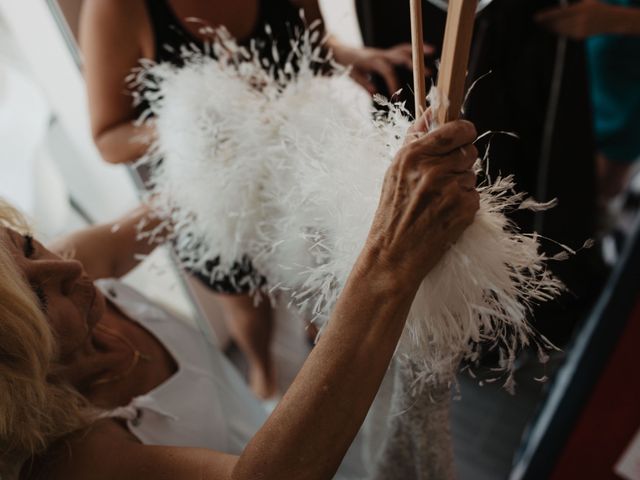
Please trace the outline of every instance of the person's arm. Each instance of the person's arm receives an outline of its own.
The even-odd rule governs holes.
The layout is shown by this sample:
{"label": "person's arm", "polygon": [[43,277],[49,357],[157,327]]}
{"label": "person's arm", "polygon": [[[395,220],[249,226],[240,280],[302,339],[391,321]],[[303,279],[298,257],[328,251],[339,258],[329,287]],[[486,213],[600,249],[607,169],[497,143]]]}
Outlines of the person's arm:
{"label": "person's arm", "polygon": [[633,8],[629,7],[619,7],[620,10],[624,10],[624,15],[620,11],[619,21],[620,19],[618,26],[613,28],[614,33],[632,36],[640,36],[640,8],[636,7]]}
{"label": "person's arm", "polygon": [[598,0],[584,0],[566,7],[546,9],[535,16],[536,21],[546,28],[564,36],[579,40],[587,38],[591,36],[603,34],[614,34],[635,36],[640,35],[640,8],[606,4]]}
{"label": "person's arm", "polygon": [[113,433],[80,438],[74,447],[74,460],[57,467],[55,478],[80,479],[89,472],[94,480],[147,478],[181,480],[197,478],[203,480],[329,480],[333,476],[366,416],[395,350],[414,296],[422,280],[473,220],[479,201],[472,167],[478,154],[472,143],[476,136],[474,126],[458,120],[406,145],[398,155],[386,175],[379,206],[365,246],[355,265],[335,308],[325,332],[277,408],[239,456],[235,457],[204,450],[144,446],[132,441],[123,441],[129,434],[117,425],[108,426]]}
{"label": "person's arm", "polygon": [[290,478],[314,480],[332,478],[361,425],[375,396],[395,350],[416,292],[422,280],[472,221],[478,208],[478,195],[475,189],[475,175],[470,171],[478,152],[470,143],[475,139],[475,129],[467,122],[454,122],[409,144],[400,152],[386,176],[380,202],[367,242],[352,271],[323,335],[279,405],[240,457],[232,478],[239,480],[260,478],[271,479]]}
{"label": "person's arm", "polygon": [[92,132],[94,140],[104,159],[111,163],[127,163],[135,161],[146,152],[154,131],[150,125],[140,126],[134,124],[135,114],[132,97],[126,82],[127,77],[145,54],[142,39],[143,33],[148,24],[143,2],[136,0],[88,0],[83,6],[80,24],[80,41],[84,62],[84,73],[86,81]]}
{"label": "person's arm", "polygon": [[151,253],[159,244],[147,238],[139,238],[138,232],[140,226],[144,224],[144,232],[150,232],[159,226],[160,220],[150,215],[148,207],[143,205],[117,221],[90,227],[79,231],[50,243],[48,246],[51,251],[59,255],[73,258],[81,262],[87,274],[94,280],[105,278],[119,278],[125,275],[135,267],[140,261],[140,256]]}
{"label": "person's arm", "polygon": [[[386,49],[363,47],[355,47],[344,44],[328,31],[327,46],[332,50],[335,60],[340,64],[352,68],[351,77],[371,94],[377,93],[377,89],[371,76],[376,75],[381,76],[387,87],[390,96],[402,88],[396,71],[398,67],[405,68],[409,70],[413,70],[412,50],[410,44],[402,44]],[[310,23],[315,20],[324,20],[317,0],[291,0],[293,4],[298,6],[304,10],[306,19]],[[425,45],[425,56],[432,56],[436,50],[430,45]],[[427,75],[431,75],[431,70],[426,68]]]}

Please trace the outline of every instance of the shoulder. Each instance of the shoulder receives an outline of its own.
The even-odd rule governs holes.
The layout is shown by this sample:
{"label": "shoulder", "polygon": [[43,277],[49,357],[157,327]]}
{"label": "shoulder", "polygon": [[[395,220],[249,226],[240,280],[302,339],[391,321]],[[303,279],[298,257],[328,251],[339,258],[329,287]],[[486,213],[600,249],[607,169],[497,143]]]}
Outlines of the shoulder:
{"label": "shoulder", "polygon": [[106,420],[97,423],[89,430],[74,435],[61,441],[47,452],[43,458],[24,466],[20,478],[26,480],[138,480],[143,479],[166,480],[190,480],[197,478],[231,479],[238,457],[204,449],[164,446],[150,446],[141,444],[123,425],[113,420]]}
{"label": "shoulder", "polygon": [[146,11],[145,0],[85,0],[82,8],[81,17],[81,43],[83,36],[94,35],[101,32],[112,32],[116,33],[120,36],[130,37],[133,35],[138,36],[148,22],[147,9]]}
{"label": "shoulder", "polygon": [[99,14],[104,15],[107,19],[114,18],[119,18],[124,19],[145,12],[145,0],[85,0],[83,4],[82,11],[91,14]]}
{"label": "shoulder", "polygon": [[102,420],[81,432],[78,432],[58,441],[48,449],[48,451],[37,459],[26,464],[23,468],[21,478],[28,480],[63,480],[85,479],[87,470],[96,469],[101,469],[100,459],[107,461],[111,455],[118,451],[140,445],[139,441],[121,424],[115,420]]}
{"label": "shoulder", "polygon": [[134,20],[137,16],[146,14],[145,0],[85,0],[82,9],[83,15],[91,17],[98,14],[103,20],[111,20],[115,19],[129,21],[133,16]]}
{"label": "shoulder", "polygon": [[145,0],[85,0],[81,14],[80,23],[79,40],[80,46],[85,56],[85,66],[108,69],[115,72],[120,77],[123,71],[127,72],[136,65],[139,58],[144,57],[151,57],[153,53],[153,32]]}

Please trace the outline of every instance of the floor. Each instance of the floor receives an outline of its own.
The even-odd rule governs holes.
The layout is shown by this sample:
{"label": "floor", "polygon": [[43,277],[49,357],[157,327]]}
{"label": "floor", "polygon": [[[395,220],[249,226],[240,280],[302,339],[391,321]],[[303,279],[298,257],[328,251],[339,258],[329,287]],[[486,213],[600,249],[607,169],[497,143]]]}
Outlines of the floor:
{"label": "floor", "polygon": [[458,480],[502,480],[508,477],[513,461],[528,423],[533,418],[544,395],[546,385],[535,380],[543,375],[543,367],[535,360],[531,360],[516,372],[517,387],[514,395],[509,394],[499,383],[493,383],[480,385],[478,379],[474,379],[465,374],[459,377],[460,399],[453,402],[451,421]]}

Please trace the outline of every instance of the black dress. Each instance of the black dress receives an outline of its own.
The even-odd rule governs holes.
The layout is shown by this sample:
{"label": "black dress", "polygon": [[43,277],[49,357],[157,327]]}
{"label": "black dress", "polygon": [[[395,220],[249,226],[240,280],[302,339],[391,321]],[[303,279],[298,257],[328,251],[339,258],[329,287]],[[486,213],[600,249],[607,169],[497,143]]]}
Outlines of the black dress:
{"label": "black dress", "polygon": [[[281,59],[285,59],[290,51],[290,40],[306,27],[298,9],[287,0],[257,0],[259,4],[258,19],[252,33],[246,40],[238,43],[246,45],[253,42],[259,54],[272,59],[272,47],[275,41]],[[179,67],[185,64],[180,52],[183,47],[197,48],[203,52],[210,52],[210,49],[205,49],[205,42],[188,31],[175,13],[167,0],[145,0],[154,36],[155,56],[154,60],[158,63],[170,63]],[[253,288],[264,285],[267,281],[253,267],[252,262],[247,256],[233,265],[231,270],[227,275],[212,277],[208,274],[200,272],[191,272],[211,289],[220,293],[240,294],[249,292]],[[209,272],[219,264],[220,258],[215,258],[208,261],[206,267]],[[137,113],[142,114],[148,107],[141,94],[142,101],[137,105]]]}
{"label": "black dress", "polygon": [[[491,140],[490,168],[491,176],[514,174],[518,184],[518,190],[532,193],[540,202],[558,198],[560,205],[547,212],[534,213],[525,211],[514,212],[512,218],[524,232],[536,229],[540,234],[576,248],[595,235],[595,146],[593,137],[585,57],[582,42],[569,42],[564,57],[564,66],[551,147],[544,160],[541,151],[556,60],[557,37],[541,28],[534,20],[536,12],[559,4],[556,0],[495,0],[477,17],[467,85],[489,72],[493,72],[476,85],[465,108],[466,117],[476,125],[479,133],[491,130],[516,132],[520,139],[497,135]],[[565,344],[600,292],[606,274],[596,248],[582,252],[567,262],[551,262],[550,267],[566,284],[571,291],[558,300],[538,307],[533,316],[536,328],[558,345]],[[400,2],[390,10],[387,0],[356,0],[365,45],[384,48],[410,40],[409,2]],[[441,51],[446,13],[424,1],[424,39]],[[557,253],[557,248],[549,242],[542,243],[549,256]],[[414,102],[409,88],[405,88],[409,94],[405,99],[410,109]],[[407,75],[402,84],[409,87],[413,80]],[[481,150],[488,145],[486,139],[478,144]],[[546,175],[541,175],[545,161],[547,165]]]}
{"label": "black dress", "polygon": [[[287,54],[290,48],[290,39],[301,29],[306,28],[300,16],[299,9],[293,6],[289,0],[257,0],[259,5],[258,18],[253,31],[246,40],[238,42],[246,45],[251,41],[255,41],[258,51],[270,56],[273,41],[277,42],[279,52]],[[167,0],[146,0],[146,6],[153,30],[156,62],[167,62],[181,67],[184,63],[180,53],[180,47],[187,45],[193,45],[203,50],[204,42],[188,31],[175,13]],[[271,33],[266,32],[266,26],[270,27]]]}

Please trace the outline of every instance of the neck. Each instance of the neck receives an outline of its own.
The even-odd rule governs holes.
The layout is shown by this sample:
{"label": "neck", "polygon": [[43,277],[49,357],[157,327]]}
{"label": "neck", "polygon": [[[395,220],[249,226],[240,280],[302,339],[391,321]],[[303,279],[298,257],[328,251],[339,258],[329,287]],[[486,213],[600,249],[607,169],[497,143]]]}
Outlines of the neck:
{"label": "neck", "polygon": [[94,346],[94,353],[87,363],[81,361],[79,383],[73,383],[83,395],[89,399],[95,406],[107,409],[127,405],[136,397],[147,393],[170,378],[177,370],[177,363],[165,348],[150,332],[131,320],[113,305],[109,304],[99,327],[94,329],[91,342]]}
{"label": "neck", "polygon": [[149,357],[144,352],[144,347],[137,347],[141,342],[136,331],[130,327],[131,323],[123,314],[110,305],[107,309],[104,316],[89,335],[85,345],[63,364],[59,374],[93,403],[102,407],[114,407],[128,402],[136,385],[143,384],[144,369],[140,368],[141,360]]}

